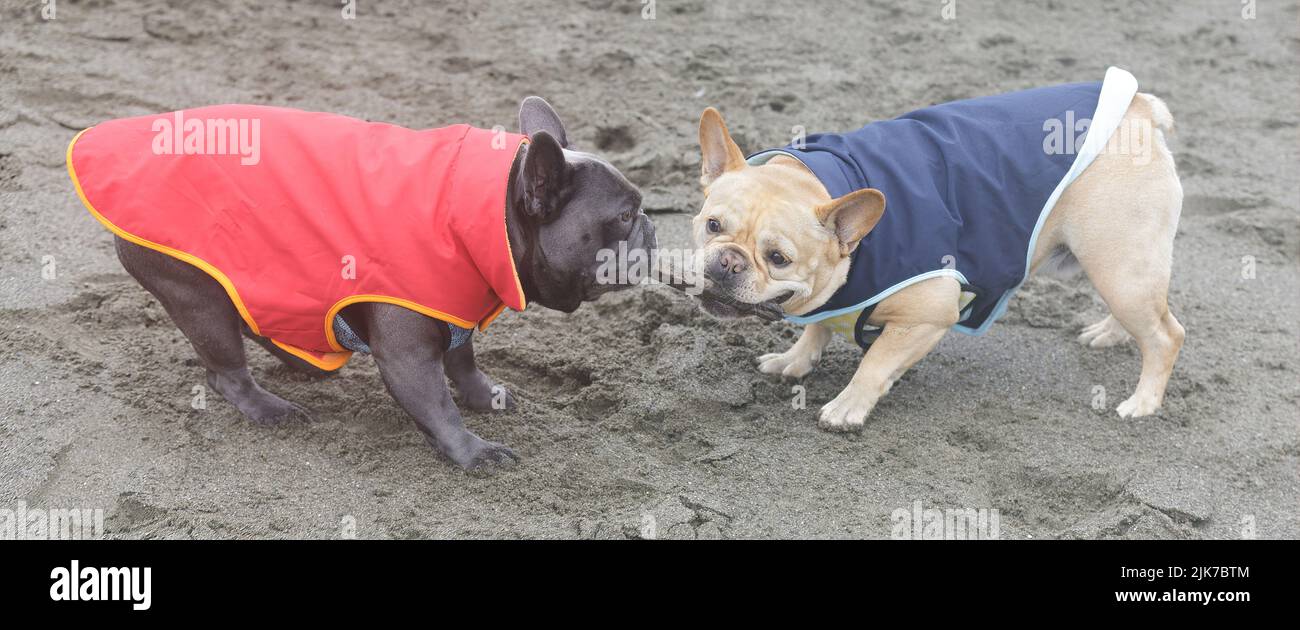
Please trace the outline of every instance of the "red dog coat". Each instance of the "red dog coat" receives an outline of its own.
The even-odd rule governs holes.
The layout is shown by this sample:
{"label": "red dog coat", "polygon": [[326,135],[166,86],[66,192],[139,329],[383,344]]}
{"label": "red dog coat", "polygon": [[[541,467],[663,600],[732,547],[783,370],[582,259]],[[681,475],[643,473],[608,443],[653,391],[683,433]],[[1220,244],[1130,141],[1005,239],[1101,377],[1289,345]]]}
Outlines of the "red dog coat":
{"label": "red dog coat", "polygon": [[506,307],[522,311],[526,304],[510,250],[505,221],[508,179],[523,137],[460,125],[419,131],[336,115],[260,106],[226,105],[104,122],[78,134],[69,145],[66,164],[79,196],[91,213],[119,237],[185,261],[205,271],[221,284],[251,330],[324,370],[338,369],[351,355],[335,339],[331,323],[342,308],[356,302],[390,302],[465,328],[484,328]]}

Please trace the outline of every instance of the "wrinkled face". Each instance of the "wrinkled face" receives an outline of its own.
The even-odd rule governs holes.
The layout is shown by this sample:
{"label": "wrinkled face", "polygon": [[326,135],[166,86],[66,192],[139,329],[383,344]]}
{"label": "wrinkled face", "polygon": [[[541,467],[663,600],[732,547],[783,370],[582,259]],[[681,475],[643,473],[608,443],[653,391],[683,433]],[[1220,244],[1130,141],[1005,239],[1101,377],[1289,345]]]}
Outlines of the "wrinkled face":
{"label": "wrinkled face", "polygon": [[[840,265],[847,261],[833,232],[816,219],[813,209],[818,203],[816,191],[791,179],[788,167],[765,165],[726,173],[708,186],[703,207],[694,219],[692,232],[702,260],[704,276],[722,293],[741,303],[752,304],[770,301],[780,304],[786,312],[799,312],[799,308],[824,291]],[[706,310],[713,305],[705,301]]]}
{"label": "wrinkled face", "polygon": [[534,269],[540,305],[570,313],[584,301],[591,301],[606,293],[635,286],[630,283],[609,282],[599,272],[608,259],[600,253],[641,250],[648,253],[657,246],[654,226],[642,209],[640,192],[612,165],[593,155],[565,149],[565,184],[560,206],[551,219],[538,226],[537,241],[544,264]]}
{"label": "wrinkled face", "polygon": [[519,115],[521,132],[530,136],[516,183],[519,193],[517,223],[508,228],[519,240],[517,255],[523,256],[525,291],[530,301],[559,311],[572,312],[583,302],[593,300],[608,292],[635,286],[632,282],[609,281],[609,254],[622,252],[627,259],[639,250],[649,261],[649,253],[657,246],[654,226],[641,208],[641,194],[616,168],[597,156],[570,148],[563,124],[550,105],[536,96],[523,101]]}
{"label": "wrinkled face", "polygon": [[[702,260],[704,275],[717,293],[746,305],[774,301],[788,314],[803,314],[825,303],[846,280],[852,252],[884,212],[884,197],[870,188],[832,200],[818,179],[797,160],[783,155],[760,166],[749,166],[727,132],[720,115],[710,108],[701,119],[702,179],[706,199],[693,224],[693,235]],[[702,300],[704,310],[723,317],[733,314],[726,305]]]}

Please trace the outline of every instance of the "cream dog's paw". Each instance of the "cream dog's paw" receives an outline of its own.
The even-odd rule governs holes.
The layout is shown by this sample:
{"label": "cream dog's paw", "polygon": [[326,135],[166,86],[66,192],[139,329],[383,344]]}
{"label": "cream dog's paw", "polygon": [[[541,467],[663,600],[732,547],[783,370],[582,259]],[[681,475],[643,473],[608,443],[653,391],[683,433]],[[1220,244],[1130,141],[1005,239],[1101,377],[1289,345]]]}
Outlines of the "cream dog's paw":
{"label": "cream dog's paw", "polygon": [[1113,346],[1127,342],[1132,337],[1113,316],[1109,315],[1102,320],[1083,329],[1077,340],[1082,344],[1094,348],[1103,348]]}
{"label": "cream dog's paw", "polygon": [[800,351],[798,344],[783,353],[770,353],[758,357],[759,371],[766,374],[779,375],[783,378],[799,379],[811,372],[820,358],[820,353],[811,353]]}
{"label": "cream dog's paw", "polygon": [[860,431],[879,398],[850,385],[835,398],[821,408],[819,426],[827,431]]}
{"label": "cream dog's paw", "polygon": [[1121,418],[1134,418],[1152,415],[1159,409],[1160,405],[1155,396],[1151,395],[1144,395],[1140,392],[1135,394],[1120,404],[1116,409],[1117,412]]}

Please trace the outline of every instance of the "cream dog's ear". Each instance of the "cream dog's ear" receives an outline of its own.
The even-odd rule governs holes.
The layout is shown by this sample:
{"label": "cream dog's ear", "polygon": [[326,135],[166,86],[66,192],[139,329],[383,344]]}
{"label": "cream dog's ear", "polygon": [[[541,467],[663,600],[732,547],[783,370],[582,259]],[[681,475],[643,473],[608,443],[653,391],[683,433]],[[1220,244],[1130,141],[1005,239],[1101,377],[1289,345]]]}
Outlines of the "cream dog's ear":
{"label": "cream dog's ear", "polygon": [[815,207],[814,211],[819,221],[834,232],[839,242],[842,254],[846,255],[854,250],[861,239],[865,237],[877,224],[884,213],[886,202],[884,195],[878,190],[871,188],[859,190]]}
{"label": "cream dog's ear", "polygon": [[746,167],[744,154],[731,137],[722,116],[716,109],[709,107],[702,113],[699,129],[699,140],[702,152],[701,169],[701,184],[706,188],[724,173]]}

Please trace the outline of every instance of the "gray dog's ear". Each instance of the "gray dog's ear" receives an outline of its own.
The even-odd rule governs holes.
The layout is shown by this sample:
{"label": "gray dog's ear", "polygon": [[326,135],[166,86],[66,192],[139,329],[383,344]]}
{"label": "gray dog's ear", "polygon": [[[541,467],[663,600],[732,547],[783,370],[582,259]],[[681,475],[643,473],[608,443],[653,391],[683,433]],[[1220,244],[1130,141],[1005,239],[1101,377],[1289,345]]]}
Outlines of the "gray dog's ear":
{"label": "gray dog's ear", "polygon": [[547,101],[537,96],[529,96],[522,101],[519,112],[519,123],[520,133],[531,136],[539,131],[543,131],[550,135],[558,144],[562,148],[567,148],[569,144],[563,124],[559,116]]}
{"label": "gray dog's ear", "polygon": [[546,131],[537,131],[531,135],[523,165],[524,210],[526,214],[544,222],[550,220],[562,208],[567,176],[567,167],[562,148],[557,140]]}

